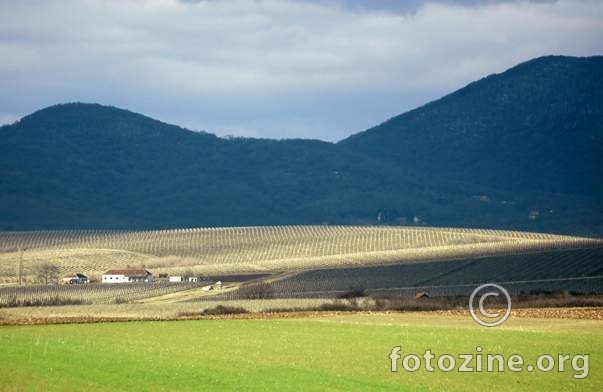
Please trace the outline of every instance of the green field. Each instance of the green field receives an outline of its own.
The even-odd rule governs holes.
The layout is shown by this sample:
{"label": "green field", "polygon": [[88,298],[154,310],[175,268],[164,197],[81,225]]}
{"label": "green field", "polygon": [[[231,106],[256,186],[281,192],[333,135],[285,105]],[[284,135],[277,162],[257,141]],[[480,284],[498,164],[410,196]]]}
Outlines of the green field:
{"label": "green field", "polygon": [[[404,314],[362,314],[332,315],[316,318],[239,320],[231,319],[166,322],[144,322],[0,327],[0,389],[5,391],[160,390],[322,390],[441,390],[464,391],[500,390],[510,391],[559,390],[600,391],[603,384],[603,321],[592,320],[511,319],[498,328],[479,327],[469,317],[408,313]],[[403,354],[412,353],[420,355],[429,348],[435,355],[474,353],[477,345],[484,347],[483,354],[523,354],[526,364],[534,363],[540,354],[590,354],[590,370],[587,378],[576,380],[571,366],[562,374],[554,370],[549,372],[491,373],[427,372],[424,368],[414,373],[390,371],[389,354],[393,346],[402,346]]]}

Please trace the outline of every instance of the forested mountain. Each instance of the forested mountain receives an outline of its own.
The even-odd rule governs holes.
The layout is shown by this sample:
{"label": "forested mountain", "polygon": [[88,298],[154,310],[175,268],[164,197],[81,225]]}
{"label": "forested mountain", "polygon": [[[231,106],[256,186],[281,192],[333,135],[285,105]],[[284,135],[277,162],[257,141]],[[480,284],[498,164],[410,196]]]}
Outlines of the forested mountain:
{"label": "forested mountain", "polygon": [[536,191],[602,197],[603,191],[603,56],[584,58],[549,56],[529,61],[500,74],[490,76],[469,85],[441,99],[391,119],[378,126],[350,137],[340,143],[353,149],[394,163],[398,165],[459,180],[517,192]]}
{"label": "forested mountain", "polygon": [[312,140],[224,139],[205,132],[194,132],[114,107],[80,103],[62,104],[43,109],[0,129],[0,230],[83,228],[171,228],[176,227],[322,223],[341,224],[417,224],[534,230],[592,235],[603,234],[602,132],[603,128],[603,58],[546,57],[524,63],[504,73],[484,78],[450,95],[335,144]]}

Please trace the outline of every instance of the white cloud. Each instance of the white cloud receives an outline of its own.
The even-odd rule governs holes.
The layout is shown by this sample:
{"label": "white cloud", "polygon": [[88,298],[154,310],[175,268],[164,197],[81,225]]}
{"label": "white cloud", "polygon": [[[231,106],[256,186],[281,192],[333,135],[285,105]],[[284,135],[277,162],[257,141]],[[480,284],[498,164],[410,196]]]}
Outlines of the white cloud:
{"label": "white cloud", "polygon": [[603,53],[603,3],[594,1],[523,2],[469,1],[469,6],[459,7],[444,1],[413,3],[412,12],[397,12],[385,6],[371,7],[358,0],[353,8],[340,2],[290,1],[225,1],[129,0],[117,1],[87,0],[26,1],[22,2],[0,1],[0,103],[5,111],[23,115],[47,105],[75,100],[113,104],[193,128],[224,133],[272,137],[310,137],[335,140],[366,128],[488,74],[501,71],[521,61],[545,54],[589,55]]}

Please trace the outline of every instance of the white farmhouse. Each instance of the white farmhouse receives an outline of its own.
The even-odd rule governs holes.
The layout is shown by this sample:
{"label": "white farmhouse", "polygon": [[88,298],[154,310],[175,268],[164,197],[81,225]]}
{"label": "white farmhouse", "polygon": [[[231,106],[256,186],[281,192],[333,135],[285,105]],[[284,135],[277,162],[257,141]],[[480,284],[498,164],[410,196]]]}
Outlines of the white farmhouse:
{"label": "white farmhouse", "polygon": [[182,276],[170,276],[169,278],[169,282],[183,282],[183,280]]}
{"label": "white farmhouse", "polygon": [[151,272],[145,269],[124,269],[122,270],[110,270],[106,272],[102,275],[102,283],[123,283],[140,282],[151,283],[153,276]]}

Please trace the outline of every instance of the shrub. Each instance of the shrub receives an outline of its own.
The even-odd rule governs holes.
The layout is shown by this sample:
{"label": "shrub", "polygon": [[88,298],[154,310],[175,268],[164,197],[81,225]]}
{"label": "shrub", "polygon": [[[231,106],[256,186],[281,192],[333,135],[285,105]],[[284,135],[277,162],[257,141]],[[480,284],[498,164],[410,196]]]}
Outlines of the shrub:
{"label": "shrub", "polygon": [[264,283],[260,283],[242,286],[237,292],[237,294],[240,298],[249,299],[262,299],[273,298],[275,292],[273,288],[270,283]]}
{"label": "shrub", "polygon": [[129,302],[124,298],[122,297],[117,296],[119,297],[115,297],[114,301],[112,301],[116,304],[124,304]]}
{"label": "shrub", "polygon": [[223,305],[218,305],[214,307],[206,309],[200,314],[205,315],[218,315],[239,314],[245,314],[250,312],[243,307],[239,307]]}
{"label": "shrub", "polygon": [[318,308],[318,310],[325,311],[356,311],[361,309],[356,301],[348,301],[348,302],[337,300],[335,300],[331,303],[327,303],[321,304]]}
{"label": "shrub", "polygon": [[92,302],[79,299],[56,296],[52,296],[50,297],[30,299],[22,299],[20,300],[15,297],[8,298],[9,300],[1,304],[0,303],[0,307],[19,307],[42,306],[53,306],[72,305],[76,305],[89,304]]}
{"label": "shrub", "polygon": [[366,290],[364,287],[358,286],[356,287],[351,287],[345,292],[337,296],[339,297],[337,298],[346,299],[364,297],[366,296]]}

